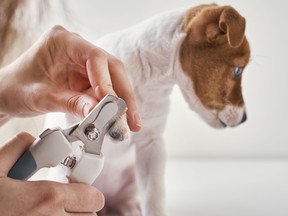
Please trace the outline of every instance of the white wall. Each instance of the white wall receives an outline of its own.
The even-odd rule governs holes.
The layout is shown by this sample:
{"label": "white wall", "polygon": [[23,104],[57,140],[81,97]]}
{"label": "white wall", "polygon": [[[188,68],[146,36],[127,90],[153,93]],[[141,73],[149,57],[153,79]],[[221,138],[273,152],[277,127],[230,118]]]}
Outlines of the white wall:
{"label": "white wall", "polygon": [[[201,121],[197,115],[189,110],[177,88],[173,91],[171,111],[165,135],[168,147],[168,154],[172,156],[207,156],[248,157],[252,156],[261,157],[288,157],[288,133],[286,124],[288,120],[288,87],[287,83],[288,74],[286,63],[288,62],[287,41],[288,35],[287,16],[288,3],[281,0],[272,1],[248,0],[236,1],[213,1],[221,5],[228,4],[234,6],[247,20],[247,37],[251,44],[252,56],[251,61],[244,74],[243,89],[248,115],[248,121],[239,127],[231,129],[217,130],[211,128]],[[80,1],[76,0],[66,0],[67,4],[71,11],[68,15],[74,24],[69,25],[70,29],[77,32],[92,41],[103,35],[129,26],[160,12],[184,6],[205,3],[210,3],[210,1],[166,0],[147,0],[143,1],[127,0],[116,1],[112,0],[99,1],[95,0]]]}

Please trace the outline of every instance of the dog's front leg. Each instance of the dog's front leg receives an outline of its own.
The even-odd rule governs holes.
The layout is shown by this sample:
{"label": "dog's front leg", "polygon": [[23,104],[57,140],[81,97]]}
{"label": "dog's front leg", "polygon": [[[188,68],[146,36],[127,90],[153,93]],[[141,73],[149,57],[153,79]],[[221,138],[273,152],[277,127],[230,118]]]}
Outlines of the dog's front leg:
{"label": "dog's front leg", "polygon": [[139,186],[141,199],[141,210],[143,216],[165,216],[166,214],[164,206],[164,183],[165,161],[165,155],[164,142],[162,137],[153,137],[149,139],[145,138],[144,141],[142,140],[136,144],[136,152],[137,182]]}

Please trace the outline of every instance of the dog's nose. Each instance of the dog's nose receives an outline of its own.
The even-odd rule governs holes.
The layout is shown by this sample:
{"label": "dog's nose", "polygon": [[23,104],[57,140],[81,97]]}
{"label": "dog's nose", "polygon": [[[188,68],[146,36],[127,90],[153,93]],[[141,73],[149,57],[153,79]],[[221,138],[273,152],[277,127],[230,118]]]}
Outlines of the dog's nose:
{"label": "dog's nose", "polygon": [[245,111],[242,117],[241,123],[244,123],[247,119],[247,115]]}

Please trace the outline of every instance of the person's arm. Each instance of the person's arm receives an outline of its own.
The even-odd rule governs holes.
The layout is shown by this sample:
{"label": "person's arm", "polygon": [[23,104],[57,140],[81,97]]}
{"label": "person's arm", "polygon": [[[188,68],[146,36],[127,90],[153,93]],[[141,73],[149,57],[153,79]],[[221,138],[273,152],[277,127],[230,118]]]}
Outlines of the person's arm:
{"label": "person's arm", "polygon": [[103,194],[94,187],[89,185],[78,183],[63,184],[49,181],[21,181],[8,178],[7,174],[15,162],[21,155],[31,144],[34,140],[34,137],[26,133],[20,133],[5,144],[0,150],[0,209],[1,215],[8,215],[12,216],[27,215],[81,215],[96,215],[96,212],[100,210],[104,205],[104,199]]}
{"label": "person's arm", "polygon": [[55,111],[69,113],[83,117],[107,94],[117,95],[126,101],[128,107],[127,116],[129,126],[132,131],[137,131],[141,129],[141,124],[137,109],[135,97],[123,64],[116,58],[108,53],[85,40],[78,35],[70,32],[60,26],[56,26],[46,33],[28,50],[17,59],[9,65],[0,70],[0,113],[4,113],[14,116],[32,116]]}

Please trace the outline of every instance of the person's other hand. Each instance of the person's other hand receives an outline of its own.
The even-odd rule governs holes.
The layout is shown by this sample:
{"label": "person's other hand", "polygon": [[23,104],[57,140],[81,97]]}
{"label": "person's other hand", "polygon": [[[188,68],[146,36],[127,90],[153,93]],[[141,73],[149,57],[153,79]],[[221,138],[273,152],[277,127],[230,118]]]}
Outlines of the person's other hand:
{"label": "person's other hand", "polygon": [[104,198],[102,193],[92,186],[80,183],[61,184],[61,183],[46,181],[21,181],[8,178],[7,174],[15,162],[21,155],[30,146],[34,139],[30,134],[24,133],[20,133],[4,145],[0,150],[0,209],[1,215],[17,216],[24,215],[34,216],[39,215],[63,216],[69,215],[74,216],[79,215],[95,215],[104,205]]}
{"label": "person's other hand", "polygon": [[[78,35],[70,32],[59,26],[55,26],[41,37],[31,48],[24,53],[15,61],[6,67],[1,69],[0,74],[1,85],[0,88],[0,112],[9,114],[13,116],[32,116],[55,111],[65,112],[83,117],[107,94],[117,95],[126,101],[128,108],[127,115],[129,127],[133,131],[138,131],[141,127],[141,122],[137,110],[136,101],[133,93],[132,88],[122,62],[105,51],[95,46],[82,38]],[[88,93],[89,89],[94,95]]]}

